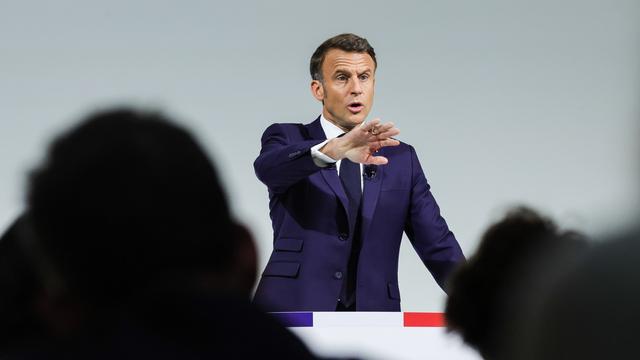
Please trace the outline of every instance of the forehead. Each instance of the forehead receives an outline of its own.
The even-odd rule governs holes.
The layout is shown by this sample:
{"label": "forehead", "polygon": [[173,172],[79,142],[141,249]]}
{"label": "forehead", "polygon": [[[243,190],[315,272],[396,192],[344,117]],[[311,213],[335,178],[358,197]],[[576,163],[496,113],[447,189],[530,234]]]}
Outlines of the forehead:
{"label": "forehead", "polygon": [[375,64],[371,56],[365,52],[362,53],[358,52],[349,52],[339,49],[330,49],[325,56],[322,68],[323,72],[333,73],[338,70],[346,70],[359,72],[363,72],[368,70],[371,71],[375,70]]}

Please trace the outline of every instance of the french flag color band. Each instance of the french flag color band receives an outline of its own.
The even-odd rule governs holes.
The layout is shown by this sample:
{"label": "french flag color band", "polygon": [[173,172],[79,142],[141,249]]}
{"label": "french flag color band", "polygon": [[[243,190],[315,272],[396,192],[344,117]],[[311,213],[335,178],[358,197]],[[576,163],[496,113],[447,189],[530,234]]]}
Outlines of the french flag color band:
{"label": "french flag color band", "polygon": [[439,312],[275,312],[270,314],[287,327],[357,327],[366,326],[411,327],[445,327],[445,322],[443,313]]}

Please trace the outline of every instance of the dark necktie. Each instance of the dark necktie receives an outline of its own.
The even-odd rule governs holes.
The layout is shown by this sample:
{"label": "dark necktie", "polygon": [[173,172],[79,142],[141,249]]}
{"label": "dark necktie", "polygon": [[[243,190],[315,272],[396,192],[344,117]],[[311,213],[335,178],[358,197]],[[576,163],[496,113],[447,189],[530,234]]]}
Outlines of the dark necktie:
{"label": "dark necktie", "polygon": [[358,257],[359,257],[361,239],[360,238],[360,208],[362,196],[361,181],[360,164],[352,162],[345,158],[341,160],[339,176],[349,201],[349,216],[351,227],[350,231],[351,237],[351,248],[347,271],[346,283],[344,284],[341,299],[342,304],[346,307],[350,307],[355,304],[356,299],[355,294]]}
{"label": "dark necktie", "polygon": [[349,201],[349,215],[351,219],[355,220],[362,196],[361,183],[360,164],[352,162],[345,158],[341,160],[339,176],[342,182]]}

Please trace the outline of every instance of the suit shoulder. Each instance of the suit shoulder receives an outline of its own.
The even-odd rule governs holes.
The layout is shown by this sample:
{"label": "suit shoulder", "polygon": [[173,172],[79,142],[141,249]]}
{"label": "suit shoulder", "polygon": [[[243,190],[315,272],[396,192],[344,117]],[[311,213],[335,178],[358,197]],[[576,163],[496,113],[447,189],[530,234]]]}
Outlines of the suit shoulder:
{"label": "suit shoulder", "polygon": [[400,141],[400,144],[397,146],[388,147],[384,148],[385,150],[385,154],[390,155],[399,155],[406,154],[415,153],[415,150],[413,146],[407,143]]}
{"label": "suit shoulder", "polygon": [[415,153],[415,150],[413,146],[405,142],[401,141],[400,142],[399,148],[400,147],[405,151],[414,151]]}
{"label": "suit shoulder", "polygon": [[283,134],[288,137],[292,135],[302,135],[306,134],[306,129],[304,124],[300,123],[273,123],[266,128],[263,134],[265,136],[276,134]]}
{"label": "suit shoulder", "polygon": [[273,123],[267,127],[265,131],[267,131],[271,129],[274,130],[287,130],[294,129],[302,127],[304,127],[304,124],[300,123]]}

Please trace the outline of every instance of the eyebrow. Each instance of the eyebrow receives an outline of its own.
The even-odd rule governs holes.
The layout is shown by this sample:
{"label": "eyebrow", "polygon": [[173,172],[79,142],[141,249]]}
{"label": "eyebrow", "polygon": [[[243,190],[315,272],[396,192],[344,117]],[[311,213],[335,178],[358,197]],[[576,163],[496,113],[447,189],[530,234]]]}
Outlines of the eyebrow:
{"label": "eyebrow", "polygon": [[[352,73],[351,71],[343,68],[338,68],[334,70],[333,75],[340,74],[346,74],[351,75]],[[358,72],[357,75],[363,75],[361,74],[371,73],[372,71],[372,70],[368,68],[361,72]]]}

